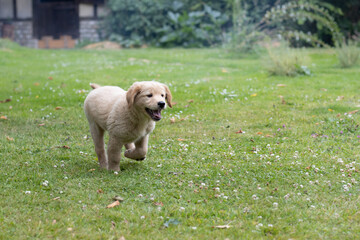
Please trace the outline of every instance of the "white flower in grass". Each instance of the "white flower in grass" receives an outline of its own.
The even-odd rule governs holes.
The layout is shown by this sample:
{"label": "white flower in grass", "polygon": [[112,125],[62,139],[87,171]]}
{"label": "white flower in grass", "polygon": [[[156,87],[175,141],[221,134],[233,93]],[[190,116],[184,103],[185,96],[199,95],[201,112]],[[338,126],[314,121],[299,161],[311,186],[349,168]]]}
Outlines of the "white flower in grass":
{"label": "white flower in grass", "polygon": [[113,173],[116,175],[120,174],[116,171]]}
{"label": "white flower in grass", "polygon": [[31,191],[25,191],[25,194],[31,194]]}
{"label": "white flower in grass", "polygon": [[256,228],[260,228],[264,226],[263,225],[262,223],[258,223],[256,226]]}
{"label": "white flower in grass", "polygon": [[184,207],[180,207],[179,210],[180,211],[185,211],[185,208]]}
{"label": "white flower in grass", "polygon": [[192,230],[196,230],[198,228],[196,227],[191,227]]}
{"label": "white flower in grass", "polygon": [[44,180],[42,183],[43,186],[47,187],[49,183],[47,180]]}
{"label": "white flower in grass", "polygon": [[271,228],[274,226],[272,224],[268,224],[268,227]]}
{"label": "white flower in grass", "polygon": [[141,198],[144,196],[141,194],[139,194],[138,197]]}
{"label": "white flower in grass", "polygon": [[145,216],[142,216],[139,218],[144,219],[145,219]]}
{"label": "white flower in grass", "polygon": [[273,205],[274,208],[277,208],[278,207],[278,203],[276,202],[274,202]]}
{"label": "white flower in grass", "polygon": [[254,200],[258,200],[260,198],[256,197],[258,196],[254,194],[253,196],[252,194],[252,199]]}

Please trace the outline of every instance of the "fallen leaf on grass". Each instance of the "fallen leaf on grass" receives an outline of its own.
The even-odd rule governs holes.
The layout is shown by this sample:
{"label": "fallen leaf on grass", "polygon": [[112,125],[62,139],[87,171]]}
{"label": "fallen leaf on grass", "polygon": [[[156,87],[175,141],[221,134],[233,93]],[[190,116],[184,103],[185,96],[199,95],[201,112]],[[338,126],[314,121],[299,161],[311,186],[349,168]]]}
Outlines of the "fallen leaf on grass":
{"label": "fallen leaf on grass", "polygon": [[244,132],[240,129],[240,130],[236,132],[237,134],[242,133]]}
{"label": "fallen leaf on grass", "polygon": [[5,116],[1,116],[0,119],[5,120],[9,119]]}
{"label": "fallen leaf on grass", "polygon": [[193,103],[194,101],[195,100],[192,99],[188,100],[188,103]]}
{"label": "fallen leaf on grass", "polygon": [[264,134],[261,132],[257,132],[258,135]]}
{"label": "fallen leaf on grass", "polygon": [[35,81],[34,86],[39,86],[40,85],[37,81],[36,83]]}
{"label": "fallen leaf on grass", "polygon": [[351,114],[351,115],[356,113],[360,110],[355,110],[347,113],[350,114]]}
{"label": "fallen leaf on grass", "polygon": [[119,196],[116,196],[112,199],[115,201],[123,202],[125,200],[123,198]]}
{"label": "fallen leaf on grass", "polygon": [[180,141],[185,141],[185,139],[178,138],[177,140]]}
{"label": "fallen leaf on grass", "polygon": [[220,70],[224,73],[228,73],[228,70],[224,68],[223,68]]}
{"label": "fallen leaf on grass", "polygon": [[154,205],[157,206],[163,206],[165,205],[161,202],[154,202]]}
{"label": "fallen leaf on grass", "polygon": [[171,123],[175,123],[176,121],[177,120],[173,117],[169,119],[171,120],[170,121]]}
{"label": "fallen leaf on grass", "polygon": [[54,109],[57,110],[61,110],[63,108],[59,106],[58,106]]}
{"label": "fallen leaf on grass", "polygon": [[252,94],[249,96],[253,97],[256,97],[257,95],[257,93]]}
{"label": "fallen leaf on grass", "polygon": [[87,172],[91,172],[96,170],[95,169],[91,169]]}
{"label": "fallen leaf on grass", "polygon": [[61,197],[56,197],[51,200],[55,200],[53,201],[58,200],[61,199],[59,198]]}
{"label": "fallen leaf on grass", "polygon": [[285,101],[283,96],[280,95],[279,98],[280,96],[281,102],[282,104],[286,104],[286,101]]}
{"label": "fallen leaf on grass", "polygon": [[333,112],[334,110],[329,108],[328,110],[329,112]]}
{"label": "fallen leaf on grass", "polygon": [[323,88],[319,89],[322,91],[326,91],[324,92],[329,91],[327,89]]}
{"label": "fallen leaf on grass", "polygon": [[1,100],[0,103],[6,103],[11,101],[11,99],[4,99],[6,100]]}
{"label": "fallen leaf on grass", "polygon": [[49,80],[53,80],[53,77],[49,76],[48,78]]}
{"label": "fallen leaf on grass", "polygon": [[344,96],[338,96],[336,100],[336,101],[340,101],[344,99]]}
{"label": "fallen leaf on grass", "polygon": [[42,124],[38,124],[38,126],[45,126],[45,123],[40,123]]}
{"label": "fallen leaf on grass", "polygon": [[9,141],[14,141],[14,138],[7,136],[6,135],[6,139]]}
{"label": "fallen leaf on grass", "polygon": [[120,205],[120,202],[118,201],[116,201],[112,203],[107,206],[106,208],[114,208],[116,206]]}
{"label": "fallen leaf on grass", "polygon": [[217,225],[219,226],[215,226],[212,228],[223,229],[227,229],[231,227],[232,226],[226,225]]}
{"label": "fallen leaf on grass", "polygon": [[101,189],[98,189],[97,192],[99,194],[101,194],[105,192]]}
{"label": "fallen leaf on grass", "polygon": [[286,87],[288,85],[284,84],[277,84],[277,87]]}

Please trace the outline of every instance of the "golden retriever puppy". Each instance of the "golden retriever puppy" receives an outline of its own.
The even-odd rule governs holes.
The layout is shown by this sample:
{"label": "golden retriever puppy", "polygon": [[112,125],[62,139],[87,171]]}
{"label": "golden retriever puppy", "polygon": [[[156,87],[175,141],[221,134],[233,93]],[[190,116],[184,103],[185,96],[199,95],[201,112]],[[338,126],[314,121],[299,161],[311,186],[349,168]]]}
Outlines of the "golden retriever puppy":
{"label": "golden retriever puppy", "polygon": [[[161,111],[166,108],[166,102],[169,107],[172,107],[172,96],[170,90],[166,85],[153,81],[146,82],[135,82],[127,91],[115,86],[106,86],[102,87],[96,84],[91,84],[91,87],[95,89],[89,93],[84,103],[84,110],[89,123],[91,133],[95,147],[95,151],[98,157],[100,166],[109,170],[120,171],[119,165],[121,157],[121,152],[123,145],[126,148],[125,157],[140,161],[145,159],[148,148],[148,142],[149,134],[155,129],[155,122],[161,120]],[[104,136],[106,130],[109,134],[109,140],[107,148],[107,155],[105,151]]]}

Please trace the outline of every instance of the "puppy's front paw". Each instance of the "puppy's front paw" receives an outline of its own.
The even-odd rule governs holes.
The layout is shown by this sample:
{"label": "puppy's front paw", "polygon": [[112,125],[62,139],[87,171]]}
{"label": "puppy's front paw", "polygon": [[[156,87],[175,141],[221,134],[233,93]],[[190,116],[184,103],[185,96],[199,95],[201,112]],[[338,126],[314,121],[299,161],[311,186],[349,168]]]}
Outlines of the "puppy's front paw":
{"label": "puppy's front paw", "polygon": [[136,149],[129,149],[124,152],[124,156],[128,158],[133,159],[132,156],[132,152]]}
{"label": "puppy's front paw", "polygon": [[124,156],[131,159],[138,161],[143,161],[145,158],[145,154],[140,151],[136,149],[129,149],[125,151]]}
{"label": "puppy's front paw", "polygon": [[115,166],[110,166],[109,165],[108,170],[118,172],[120,172],[120,167],[118,166],[113,165]]}

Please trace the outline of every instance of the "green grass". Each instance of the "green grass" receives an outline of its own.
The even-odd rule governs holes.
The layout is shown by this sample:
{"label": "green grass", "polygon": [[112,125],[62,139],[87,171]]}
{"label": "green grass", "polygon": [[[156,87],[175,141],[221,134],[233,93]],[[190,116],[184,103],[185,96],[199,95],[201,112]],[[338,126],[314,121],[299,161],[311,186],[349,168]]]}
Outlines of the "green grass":
{"label": "green grass", "polygon": [[[343,115],[359,108],[360,99],[359,65],[349,69],[339,68],[334,50],[307,50],[311,63],[309,67],[313,75],[293,78],[269,76],[260,58],[232,59],[219,49],[151,49],[107,51],[59,50],[37,50],[21,48],[4,42],[0,46],[0,100],[11,99],[10,103],[0,103],[0,118],[0,239],[120,239],[182,239],[356,239],[360,230],[360,212],[359,163],[360,147],[359,114]],[[99,169],[82,106],[91,82],[107,85],[117,85],[126,89],[136,80],[156,80],[170,85],[176,105],[171,109],[167,109],[150,138],[148,155],[146,161],[138,162],[123,158],[119,175]],[[117,194],[125,200],[117,207],[105,209]],[[213,228],[220,225],[230,225],[228,229]],[[176,123],[171,123],[170,118],[176,118]]]}

